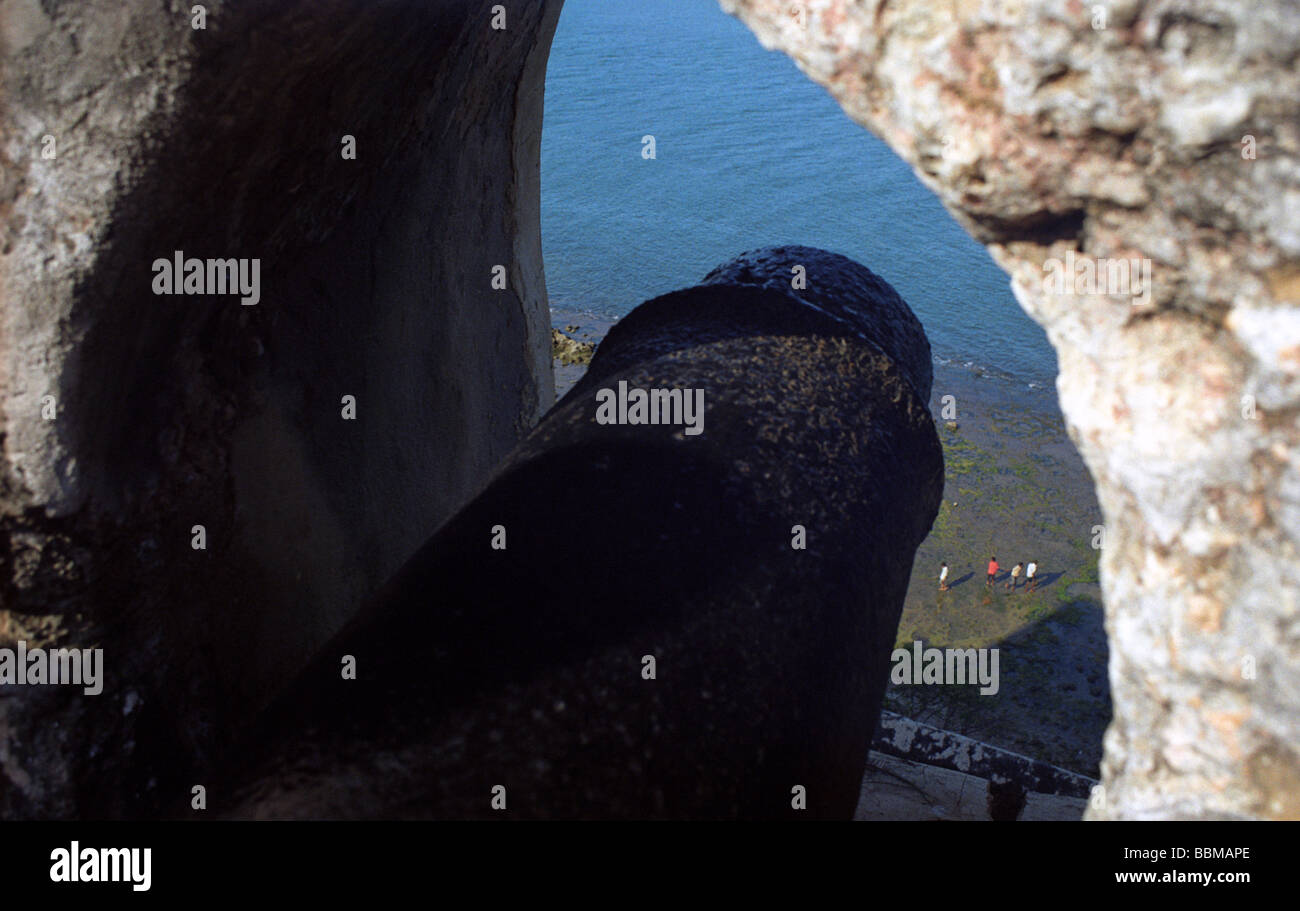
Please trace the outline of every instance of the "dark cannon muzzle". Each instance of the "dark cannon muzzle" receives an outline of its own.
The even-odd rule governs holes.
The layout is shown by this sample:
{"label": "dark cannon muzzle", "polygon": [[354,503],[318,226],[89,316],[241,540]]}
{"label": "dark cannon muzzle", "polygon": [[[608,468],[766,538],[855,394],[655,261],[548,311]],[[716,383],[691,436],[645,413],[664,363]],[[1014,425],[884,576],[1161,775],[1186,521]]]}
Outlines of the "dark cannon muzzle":
{"label": "dark cannon muzzle", "polygon": [[[916,548],[928,532],[943,492],[943,455],[927,406],[931,376],[929,347],[916,316],[887,284],[851,260],[809,248],[785,247],[750,253],[713,272],[704,284],[646,302],[612,328],[582,379],[502,464],[487,488],[433,535],[262,718],[225,785],[227,816],[343,818],[849,818],[854,811]],[[792,287],[793,267],[802,265],[807,287]]]}

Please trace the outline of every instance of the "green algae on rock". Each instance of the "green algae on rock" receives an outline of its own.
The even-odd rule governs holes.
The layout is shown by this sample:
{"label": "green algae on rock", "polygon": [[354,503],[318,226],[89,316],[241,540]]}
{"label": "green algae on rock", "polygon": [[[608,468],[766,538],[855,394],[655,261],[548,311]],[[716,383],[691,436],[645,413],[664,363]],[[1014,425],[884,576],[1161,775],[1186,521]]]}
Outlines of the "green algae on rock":
{"label": "green algae on rock", "polygon": [[576,340],[560,330],[552,328],[551,332],[552,340],[552,358],[565,366],[584,365],[589,364],[595,349],[594,343]]}

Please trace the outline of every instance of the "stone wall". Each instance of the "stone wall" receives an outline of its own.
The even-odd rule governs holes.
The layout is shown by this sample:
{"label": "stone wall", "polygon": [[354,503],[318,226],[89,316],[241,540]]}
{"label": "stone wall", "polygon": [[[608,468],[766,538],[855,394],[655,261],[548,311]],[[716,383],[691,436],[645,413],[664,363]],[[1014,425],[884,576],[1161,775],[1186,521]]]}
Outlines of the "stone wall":
{"label": "stone wall", "polygon": [[[91,698],[56,687],[13,687],[0,696],[0,816],[140,815],[156,804],[172,778],[188,783],[222,741],[464,500],[553,400],[539,221],[539,150],[545,65],[559,0],[510,5],[503,28],[493,28],[492,3],[379,0],[210,0],[201,24],[186,3],[4,1],[0,6],[0,219],[0,640],[105,648],[105,693]],[[155,295],[152,263],[179,250],[187,257],[260,260],[260,302],[247,307],[235,295]],[[206,550],[192,547],[195,525],[205,526]],[[491,285],[497,264],[505,266],[506,288]],[[345,396],[354,396],[355,420],[345,419]]]}
{"label": "stone wall", "polygon": [[[971,0],[938,7],[929,0],[721,0],[721,5],[830,90],[849,115],[887,141],[1008,273],[1018,301],[1045,329],[1059,356],[1058,391],[1070,431],[1094,477],[1105,520],[1101,567],[1111,654],[1110,679],[1115,715],[1105,740],[1102,787],[1091,802],[1090,817],[1300,817],[1300,306],[1300,13],[1290,0],[1110,0]],[[1120,259],[1149,260],[1149,294],[1123,287]],[[1085,262],[1106,272],[1109,282],[1088,286]],[[1068,264],[1078,281],[1048,285]]]}

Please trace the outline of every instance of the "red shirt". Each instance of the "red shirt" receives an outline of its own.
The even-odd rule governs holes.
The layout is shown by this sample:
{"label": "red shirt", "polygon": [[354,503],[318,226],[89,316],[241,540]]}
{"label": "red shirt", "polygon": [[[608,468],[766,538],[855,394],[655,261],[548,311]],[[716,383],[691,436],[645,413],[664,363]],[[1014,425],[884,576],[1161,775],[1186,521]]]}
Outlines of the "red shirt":
{"label": "red shirt", "polygon": [[991,560],[988,565],[988,574],[993,575],[997,573],[998,569],[998,565],[995,560]]}

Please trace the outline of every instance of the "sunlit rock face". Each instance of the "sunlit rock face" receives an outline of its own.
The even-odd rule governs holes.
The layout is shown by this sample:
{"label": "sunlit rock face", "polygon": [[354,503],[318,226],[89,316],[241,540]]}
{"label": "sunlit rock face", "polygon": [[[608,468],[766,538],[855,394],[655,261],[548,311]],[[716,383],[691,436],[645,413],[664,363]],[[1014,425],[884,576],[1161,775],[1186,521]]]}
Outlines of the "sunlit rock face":
{"label": "sunlit rock face", "polygon": [[[480,484],[554,399],[539,233],[539,150],[545,65],[560,2],[513,4],[501,22],[490,4],[345,0],[217,0],[205,4],[17,1],[0,4],[0,290],[0,639],[105,648],[106,692],[94,698],[31,686],[0,699],[0,816],[142,815],[161,803],[283,682]],[[208,280],[207,261],[257,263],[258,294],[234,295]],[[205,264],[201,282],[155,270],[178,253]]]}
{"label": "sunlit rock face", "polygon": [[1044,327],[1059,356],[1058,391],[1071,434],[1095,478],[1106,526],[1097,530],[1110,645],[1114,717],[1106,738],[1102,788],[1089,804],[1092,818],[1300,817],[1300,420],[1300,133],[1294,106],[1300,94],[1300,13],[1289,0],[1088,4],[1064,0],[974,0],[937,10],[928,0],[720,0],[769,47],[783,50],[836,97],[849,115],[887,141],[1006,270],[1019,303]]}

